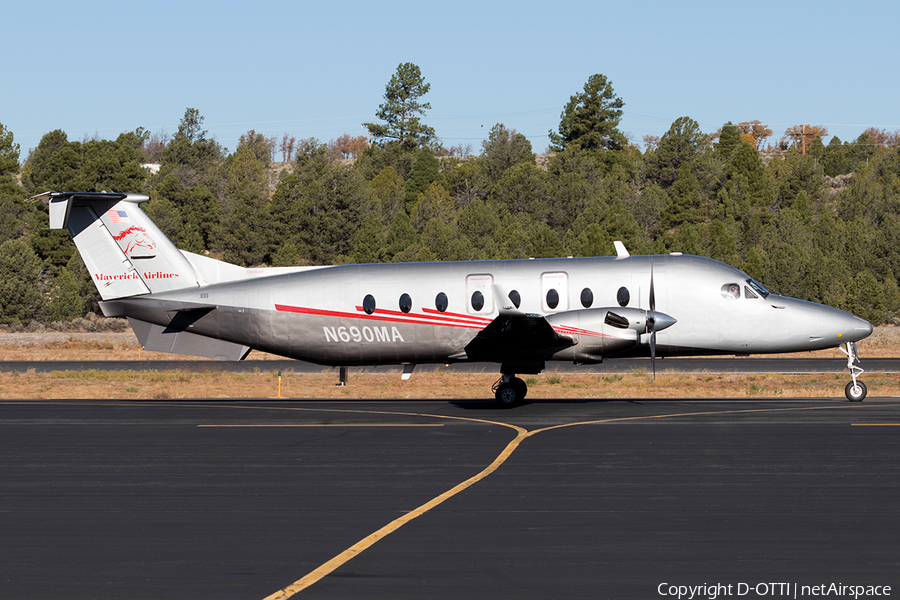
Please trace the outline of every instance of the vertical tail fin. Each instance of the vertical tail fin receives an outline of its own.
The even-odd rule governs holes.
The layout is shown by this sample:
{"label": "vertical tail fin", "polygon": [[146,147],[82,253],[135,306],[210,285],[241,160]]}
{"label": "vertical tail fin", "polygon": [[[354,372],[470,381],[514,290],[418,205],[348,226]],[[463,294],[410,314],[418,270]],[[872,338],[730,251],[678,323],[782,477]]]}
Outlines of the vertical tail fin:
{"label": "vertical tail fin", "polygon": [[139,204],[150,199],[147,195],[114,193],[70,193],[46,192],[33,198],[42,200],[50,206],[50,229],[68,228],[103,300],[199,286],[200,282],[193,266],[181,252],[159,229],[140,208]]}

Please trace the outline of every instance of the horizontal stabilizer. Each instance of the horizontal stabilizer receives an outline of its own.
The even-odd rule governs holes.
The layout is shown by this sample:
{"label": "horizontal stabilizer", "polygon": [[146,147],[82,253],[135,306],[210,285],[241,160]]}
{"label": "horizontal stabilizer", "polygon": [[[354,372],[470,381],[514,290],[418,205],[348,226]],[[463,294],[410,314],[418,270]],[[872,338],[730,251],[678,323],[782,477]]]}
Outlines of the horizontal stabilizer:
{"label": "horizontal stabilizer", "polygon": [[131,317],[127,318],[143,349],[148,351],[165,352],[193,356],[229,360],[242,360],[246,357],[250,350],[249,346],[241,345],[163,326],[154,324]]}

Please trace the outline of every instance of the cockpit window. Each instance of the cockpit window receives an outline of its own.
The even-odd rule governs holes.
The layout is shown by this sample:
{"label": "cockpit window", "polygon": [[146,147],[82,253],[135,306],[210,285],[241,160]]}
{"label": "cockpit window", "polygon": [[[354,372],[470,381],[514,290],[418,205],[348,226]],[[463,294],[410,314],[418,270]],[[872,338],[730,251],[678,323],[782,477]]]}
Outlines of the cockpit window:
{"label": "cockpit window", "polygon": [[758,299],[759,297],[756,293],[755,294],[749,286],[745,286],[744,288],[745,298],[750,299]]}
{"label": "cockpit window", "polygon": [[752,279],[748,279],[746,282],[748,286],[763,298],[767,298],[770,293],[759,283]]}
{"label": "cockpit window", "polygon": [[722,296],[727,299],[740,299],[740,285],[736,283],[728,283],[722,286],[721,291]]}

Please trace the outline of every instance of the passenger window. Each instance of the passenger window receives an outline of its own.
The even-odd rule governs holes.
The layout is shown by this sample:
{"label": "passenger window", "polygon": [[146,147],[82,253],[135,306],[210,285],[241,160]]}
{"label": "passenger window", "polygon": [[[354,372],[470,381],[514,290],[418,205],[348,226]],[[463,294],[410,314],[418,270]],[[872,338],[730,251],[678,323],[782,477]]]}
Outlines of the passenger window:
{"label": "passenger window", "polygon": [[412,307],[412,301],[410,296],[406,293],[401,295],[399,302],[399,307],[402,313],[409,313]]}
{"label": "passenger window", "polygon": [[448,309],[448,297],[443,291],[437,294],[435,301],[435,306],[438,311],[442,313]]}
{"label": "passenger window", "polygon": [[494,310],[493,275],[486,273],[472,274],[466,276],[466,295],[468,299],[467,313],[473,314],[492,313]]}
{"label": "passenger window", "polygon": [[[568,274],[560,271],[558,272],[545,272],[541,274],[541,309],[546,312],[555,311],[564,311],[569,309],[570,300]],[[573,292],[572,297],[576,296]]]}
{"label": "passenger window", "polygon": [[757,294],[752,291],[748,286],[744,287],[745,298],[750,299],[758,299],[758,298]]}
{"label": "passenger window", "polygon": [[547,306],[552,309],[554,309],[558,306],[559,302],[559,294],[556,289],[552,288],[547,292],[546,298]]}
{"label": "passenger window", "polygon": [[584,288],[581,293],[581,301],[582,305],[586,308],[590,308],[593,303],[593,294],[590,288]]}
{"label": "passenger window", "polygon": [[722,286],[721,291],[722,296],[727,299],[740,299],[740,286],[736,283],[729,283]]}
{"label": "passenger window", "polygon": [[520,308],[521,299],[520,295],[518,291],[514,289],[509,292],[508,295],[509,298],[513,303],[516,308]]}
{"label": "passenger window", "polygon": [[481,291],[476,291],[472,294],[471,301],[471,306],[476,312],[481,310],[484,306],[485,301],[483,295]]}
{"label": "passenger window", "polygon": [[371,295],[366,295],[363,301],[363,309],[366,313],[370,315],[374,313],[376,306],[375,298]]}
{"label": "passenger window", "polygon": [[620,306],[624,307],[628,305],[630,301],[630,294],[627,288],[621,286],[617,292],[617,301]]}

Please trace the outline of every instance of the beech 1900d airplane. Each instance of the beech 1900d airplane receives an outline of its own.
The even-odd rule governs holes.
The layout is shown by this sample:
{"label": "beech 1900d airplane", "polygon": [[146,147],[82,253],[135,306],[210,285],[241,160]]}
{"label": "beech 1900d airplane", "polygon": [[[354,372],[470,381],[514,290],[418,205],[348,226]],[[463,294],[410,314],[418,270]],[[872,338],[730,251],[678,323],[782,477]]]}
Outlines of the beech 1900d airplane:
{"label": "beech 1900d airplane", "polygon": [[617,257],[508,260],[247,269],[176,248],[139,207],[150,198],[141,194],[48,192],[34,197],[48,203],[51,229],[68,228],[101,295],[104,315],[127,318],[144,349],[234,360],[244,359],[251,349],[330,366],[402,365],[407,379],[417,363],[498,362],[502,376],[493,389],[500,405],[514,405],[526,397],[526,383],[515,375],[540,373],[548,360],[590,364],[616,357],[649,356],[655,370],[655,356],[732,355],[797,352],[842,347],[852,376],[845,390],[850,401],[862,401],[866,394],[855,344],[874,330],[868,321],[831,307],[773,294],[741,271],[709,258],[687,255],[630,256],[621,242],[616,242]]}

